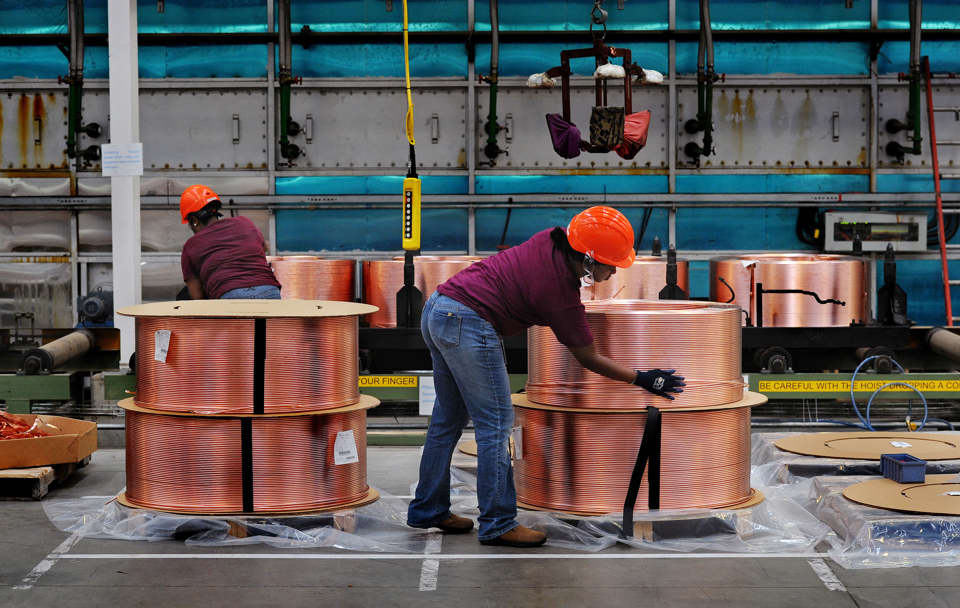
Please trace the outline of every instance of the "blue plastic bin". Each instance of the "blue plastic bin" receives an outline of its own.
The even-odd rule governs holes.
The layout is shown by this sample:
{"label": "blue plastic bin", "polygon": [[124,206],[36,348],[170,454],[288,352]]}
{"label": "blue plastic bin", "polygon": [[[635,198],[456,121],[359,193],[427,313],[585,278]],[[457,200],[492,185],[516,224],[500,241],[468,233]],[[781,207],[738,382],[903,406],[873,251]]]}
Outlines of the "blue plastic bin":
{"label": "blue plastic bin", "polygon": [[924,482],[925,478],[926,461],[905,453],[900,453],[896,454],[883,454],[881,457],[881,469],[883,477],[894,480],[899,483],[913,483]]}

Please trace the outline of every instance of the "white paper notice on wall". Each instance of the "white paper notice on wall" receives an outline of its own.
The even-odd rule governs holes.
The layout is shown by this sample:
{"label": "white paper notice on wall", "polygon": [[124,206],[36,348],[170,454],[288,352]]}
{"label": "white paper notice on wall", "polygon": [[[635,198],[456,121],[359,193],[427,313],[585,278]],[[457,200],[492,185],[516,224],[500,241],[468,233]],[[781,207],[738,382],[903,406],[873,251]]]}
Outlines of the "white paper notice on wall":
{"label": "white paper notice on wall", "polygon": [[436,397],[434,381],[433,376],[421,376],[418,383],[419,387],[418,395],[419,399],[419,415],[426,416],[432,415]]}
{"label": "white paper notice on wall", "polygon": [[141,142],[122,144],[101,144],[101,164],[103,176],[138,176],[143,175],[143,148]]}
{"label": "white paper notice on wall", "polygon": [[168,355],[171,336],[170,330],[157,330],[155,333],[155,343],[154,360],[165,363]]}
{"label": "white paper notice on wall", "polygon": [[514,460],[522,460],[523,456],[523,441],[522,426],[516,426],[511,428],[511,436],[513,448],[513,456]]}
{"label": "white paper notice on wall", "polygon": [[334,451],[334,457],[335,465],[341,465],[355,463],[359,461],[358,451],[353,429],[351,430],[338,432],[335,440]]}

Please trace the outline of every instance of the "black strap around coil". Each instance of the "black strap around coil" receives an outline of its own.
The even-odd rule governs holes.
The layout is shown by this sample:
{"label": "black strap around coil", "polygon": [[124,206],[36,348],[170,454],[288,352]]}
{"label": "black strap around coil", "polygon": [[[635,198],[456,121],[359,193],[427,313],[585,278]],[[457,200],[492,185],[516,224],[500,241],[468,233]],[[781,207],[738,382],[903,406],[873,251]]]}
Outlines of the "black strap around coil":
{"label": "black strap around coil", "polygon": [[248,417],[241,419],[241,438],[242,496],[243,512],[254,512],[253,471],[252,436],[252,419]]}
{"label": "black strap around coil", "polygon": [[660,508],[660,470],[661,448],[661,419],[660,412],[656,407],[648,406],[646,420],[640,446],[630,480],[623,508],[623,518],[621,534],[621,538],[631,538],[633,534],[633,514],[640,486],[642,481],[644,469],[648,468],[648,509],[653,510]]}
{"label": "black strap around coil", "polygon": [[266,349],[266,319],[259,318],[255,320],[254,350],[253,383],[253,414],[264,414],[264,384]]}

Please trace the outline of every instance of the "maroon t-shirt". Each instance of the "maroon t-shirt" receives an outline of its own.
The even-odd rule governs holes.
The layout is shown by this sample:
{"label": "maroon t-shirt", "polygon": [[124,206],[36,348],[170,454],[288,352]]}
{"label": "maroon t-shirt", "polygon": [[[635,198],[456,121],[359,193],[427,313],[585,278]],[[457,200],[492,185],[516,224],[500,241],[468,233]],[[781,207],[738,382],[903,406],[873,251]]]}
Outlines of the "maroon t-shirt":
{"label": "maroon t-shirt", "polygon": [[281,287],[265,258],[265,242],[262,234],[252,221],[242,216],[218,220],[193,235],[185,244],[182,252],[181,263],[184,280],[199,279],[208,298],[217,300],[225,293],[234,289],[267,285]]}
{"label": "maroon t-shirt", "polygon": [[492,324],[501,335],[514,335],[533,325],[549,326],[561,343],[569,347],[581,347],[593,344],[593,338],[580,297],[580,281],[566,264],[563,254],[555,249],[550,236],[551,228],[536,234],[525,242],[465,268],[437,288],[438,292],[467,306]]}

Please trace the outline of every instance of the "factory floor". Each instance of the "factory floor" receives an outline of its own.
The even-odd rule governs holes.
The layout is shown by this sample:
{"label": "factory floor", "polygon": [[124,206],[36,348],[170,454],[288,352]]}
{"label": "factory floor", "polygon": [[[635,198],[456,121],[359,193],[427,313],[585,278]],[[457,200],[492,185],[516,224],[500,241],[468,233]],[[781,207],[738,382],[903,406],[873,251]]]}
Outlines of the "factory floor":
{"label": "factory floor", "polygon": [[[290,550],[259,544],[224,547],[197,547],[172,540],[153,542],[78,538],[57,530],[48,520],[40,502],[0,502],[0,607],[215,606],[378,606],[442,605],[463,608],[475,606],[536,606],[779,607],[960,607],[960,568],[907,568],[872,570],[845,570],[826,558],[827,570],[811,555],[702,555],[644,552],[618,545],[598,553],[576,552],[547,547],[528,551],[479,545],[475,535],[438,537],[431,548],[440,554],[425,560],[418,555],[371,553],[333,549]],[[51,499],[113,494],[124,486],[124,455],[121,449],[100,449],[89,465],[47,497]],[[369,484],[397,496],[407,496],[417,471],[418,447],[369,447]]]}

